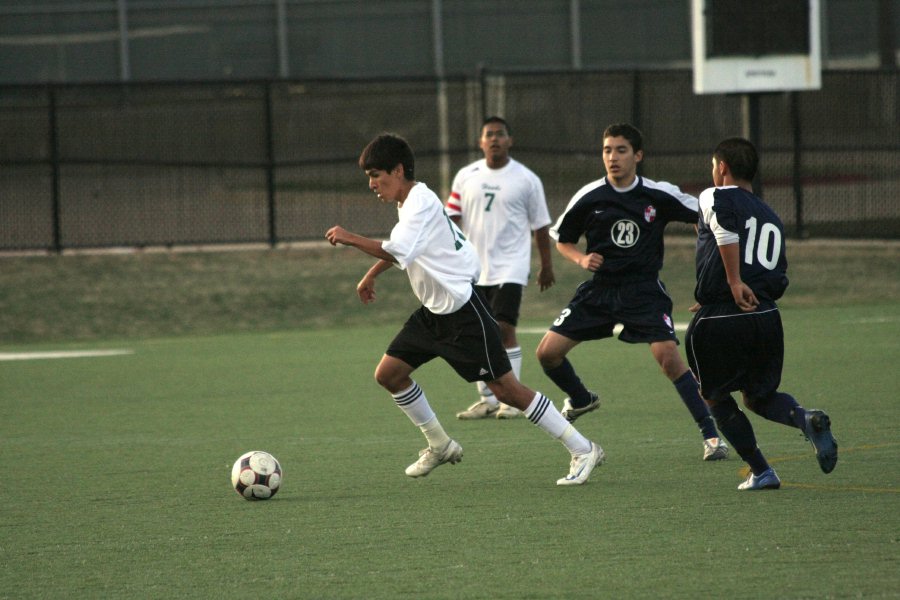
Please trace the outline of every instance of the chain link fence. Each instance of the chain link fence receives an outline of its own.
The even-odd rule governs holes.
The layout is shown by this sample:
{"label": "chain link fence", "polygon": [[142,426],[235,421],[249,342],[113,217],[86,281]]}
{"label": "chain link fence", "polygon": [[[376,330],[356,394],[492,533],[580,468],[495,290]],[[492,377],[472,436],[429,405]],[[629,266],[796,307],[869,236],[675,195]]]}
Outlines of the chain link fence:
{"label": "chain link fence", "polygon": [[[476,77],[448,79],[309,80],[305,81],[101,84],[0,87],[0,250],[15,250],[241,243],[280,243],[323,238],[324,231],[336,222],[367,235],[386,235],[397,216],[376,201],[356,163],[360,150],[377,132],[393,131],[407,137],[417,154],[417,178],[445,197],[454,171],[480,155],[475,146],[481,121],[486,114],[501,114],[511,123],[515,157],[541,175],[554,217],[582,185],[603,175],[599,151],[602,131],[610,122],[633,121],[646,137],[643,175],[670,181],[695,194],[710,184],[710,151],[721,138],[747,133],[748,96],[695,96],[690,70],[621,72],[482,73]],[[753,134],[762,154],[761,195],[779,211],[794,236],[900,239],[900,76],[897,71],[826,71],[822,91],[770,94],[751,98],[759,120]]]}

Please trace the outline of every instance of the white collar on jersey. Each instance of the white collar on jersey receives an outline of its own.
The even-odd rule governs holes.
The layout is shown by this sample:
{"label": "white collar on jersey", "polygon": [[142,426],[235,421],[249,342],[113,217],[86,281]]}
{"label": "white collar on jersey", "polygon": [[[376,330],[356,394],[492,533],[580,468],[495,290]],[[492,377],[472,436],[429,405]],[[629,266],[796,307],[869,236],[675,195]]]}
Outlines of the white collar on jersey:
{"label": "white collar on jersey", "polygon": [[629,191],[637,187],[641,176],[636,176],[633,182],[629,186],[620,188],[614,185],[609,181],[608,177],[604,177],[604,181],[617,192],[622,193]]}

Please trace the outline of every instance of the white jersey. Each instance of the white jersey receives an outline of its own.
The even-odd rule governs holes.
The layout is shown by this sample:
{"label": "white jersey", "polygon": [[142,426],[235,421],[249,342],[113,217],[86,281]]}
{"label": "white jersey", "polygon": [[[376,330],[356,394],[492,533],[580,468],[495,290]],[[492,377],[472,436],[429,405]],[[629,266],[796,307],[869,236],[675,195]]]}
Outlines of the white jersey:
{"label": "white jersey", "polygon": [[398,210],[399,221],[391,231],[390,239],[382,243],[382,248],[396,258],[399,268],[406,270],[414,293],[425,308],[436,314],[447,314],[455,312],[464,306],[472,294],[472,285],[478,278],[480,269],[478,259],[474,249],[447,215],[438,196],[423,183],[416,183]]}
{"label": "white jersey", "polygon": [[542,182],[535,173],[513,159],[500,169],[490,169],[483,158],[461,169],[454,178],[446,208],[448,215],[461,217],[461,230],[472,242],[478,253],[482,270],[478,284],[484,286],[511,283],[527,285],[531,263],[532,231],[551,224]]}

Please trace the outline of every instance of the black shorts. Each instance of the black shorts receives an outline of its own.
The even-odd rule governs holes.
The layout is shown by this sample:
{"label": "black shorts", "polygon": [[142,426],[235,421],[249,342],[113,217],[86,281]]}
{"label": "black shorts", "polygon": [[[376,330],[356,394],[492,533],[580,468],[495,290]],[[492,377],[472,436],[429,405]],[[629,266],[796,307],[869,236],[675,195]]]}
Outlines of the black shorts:
{"label": "black shorts", "polygon": [[515,327],[518,322],[524,287],[520,284],[508,283],[491,286],[475,286],[484,296],[493,314],[498,321],[502,321]]}
{"label": "black shorts", "polygon": [[702,395],[706,398],[716,400],[731,392],[739,390],[754,398],[765,398],[777,391],[781,380],[784,352],[783,329],[779,311],[774,303],[762,303],[753,313],[744,313],[734,304],[719,304],[701,307],[692,319],[686,334],[686,353],[689,365],[700,383]]}
{"label": "black shorts", "polygon": [[463,308],[451,314],[437,315],[421,307],[411,315],[401,330],[389,345],[386,354],[405,362],[415,369],[436,357],[442,357],[461,377],[470,382],[495,380],[511,370],[508,354],[502,344],[498,325],[477,289]]}
{"label": "black shorts", "polygon": [[601,284],[592,280],[581,283],[572,300],[549,329],[572,340],[583,341],[612,337],[615,324],[624,326],[618,338],[627,343],[651,343],[661,341],[674,341],[678,343],[671,315],[673,305],[663,283],[658,280],[646,280],[613,285]]}

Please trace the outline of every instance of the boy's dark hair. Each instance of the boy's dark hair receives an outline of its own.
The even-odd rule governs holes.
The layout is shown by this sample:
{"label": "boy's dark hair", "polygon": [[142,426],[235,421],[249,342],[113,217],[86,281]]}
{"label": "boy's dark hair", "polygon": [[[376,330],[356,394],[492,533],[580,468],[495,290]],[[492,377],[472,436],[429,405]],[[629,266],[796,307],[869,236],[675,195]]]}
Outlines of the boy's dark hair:
{"label": "boy's dark hair", "polygon": [[726,163],[735,179],[750,181],[756,176],[759,162],[757,150],[749,140],[739,137],[733,137],[721,141],[717,146],[713,154],[717,161]]}
{"label": "boy's dark hair", "polygon": [[481,128],[483,132],[485,126],[491,123],[498,123],[503,125],[508,135],[511,135],[511,131],[509,126],[507,122],[502,118],[498,116],[494,115],[486,118],[483,122]]}
{"label": "boy's dark hair", "polygon": [[623,137],[631,143],[632,148],[635,153],[643,149],[642,132],[628,122],[609,125],[604,132],[602,138],[604,140],[608,137]]}
{"label": "boy's dark hair", "polygon": [[412,150],[406,140],[398,135],[390,133],[382,133],[373,139],[363,150],[359,158],[359,166],[365,171],[376,169],[390,172],[398,165],[402,165],[405,179],[409,181],[414,181],[415,158]]}

